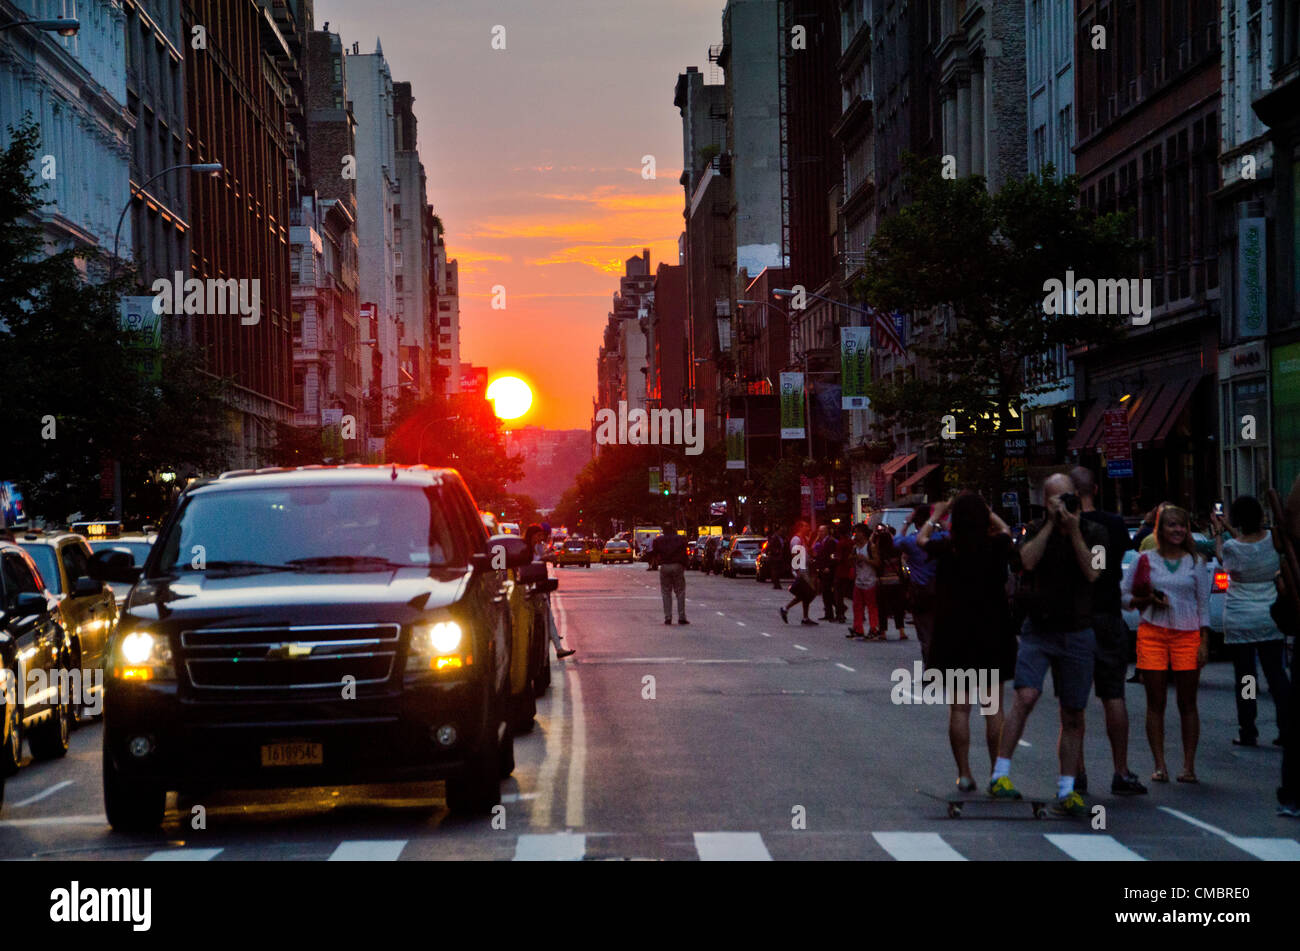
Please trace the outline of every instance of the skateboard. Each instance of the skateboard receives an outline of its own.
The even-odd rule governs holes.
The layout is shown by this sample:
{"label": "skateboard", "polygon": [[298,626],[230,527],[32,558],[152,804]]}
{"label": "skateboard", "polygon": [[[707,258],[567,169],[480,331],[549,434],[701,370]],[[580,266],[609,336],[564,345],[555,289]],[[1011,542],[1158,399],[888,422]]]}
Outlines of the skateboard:
{"label": "skateboard", "polygon": [[960,818],[966,805],[973,803],[1001,807],[1013,806],[1017,807],[1026,806],[1031,807],[1033,818],[1044,819],[1048,813],[1048,805],[1055,798],[1037,797],[1022,793],[1022,799],[1009,799],[990,797],[985,790],[978,789],[970,792],[963,792],[954,788],[947,792],[940,794],[920,789],[915,791],[929,798],[946,803],[948,818]]}

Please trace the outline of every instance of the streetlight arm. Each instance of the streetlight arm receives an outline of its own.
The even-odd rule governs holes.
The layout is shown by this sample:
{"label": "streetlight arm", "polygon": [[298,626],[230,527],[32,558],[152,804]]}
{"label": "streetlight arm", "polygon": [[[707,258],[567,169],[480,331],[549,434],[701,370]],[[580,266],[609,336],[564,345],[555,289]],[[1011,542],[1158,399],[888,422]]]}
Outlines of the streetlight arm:
{"label": "streetlight arm", "polygon": [[224,167],[219,163],[186,163],[172,166],[161,171],[149,179],[136,189],[131,189],[131,194],[119,217],[115,232],[113,254],[113,260],[110,265],[110,272],[114,266],[118,255],[120,232],[126,214],[133,205],[135,197],[142,192],[152,183],[170,172],[185,168],[189,168],[198,171],[205,171],[220,172]]}

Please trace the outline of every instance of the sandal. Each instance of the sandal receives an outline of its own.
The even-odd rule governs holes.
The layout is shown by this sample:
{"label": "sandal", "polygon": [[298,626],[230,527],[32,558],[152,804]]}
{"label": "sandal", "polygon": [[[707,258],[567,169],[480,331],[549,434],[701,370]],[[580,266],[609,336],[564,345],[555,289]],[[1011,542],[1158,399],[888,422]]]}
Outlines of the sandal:
{"label": "sandal", "polygon": [[1151,775],[1151,782],[1168,783],[1169,779],[1167,771],[1163,769],[1156,769]]}
{"label": "sandal", "polygon": [[1179,783],[1197,784],[1199,781],[1193,772],[1188,771],[1181,774],[1176,778]]}

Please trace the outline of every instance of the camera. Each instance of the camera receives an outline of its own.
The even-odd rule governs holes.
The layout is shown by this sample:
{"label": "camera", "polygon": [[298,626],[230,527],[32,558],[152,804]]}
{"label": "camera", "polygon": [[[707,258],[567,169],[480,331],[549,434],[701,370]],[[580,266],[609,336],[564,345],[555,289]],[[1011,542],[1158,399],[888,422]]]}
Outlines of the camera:
{"label": "camera", "polygon": [[1060,496],[1061,503],[1065,510],[1072,514],[1078,513],[1081,508],[1081,503],[1079,497],[1073,493],[1065,493]]}

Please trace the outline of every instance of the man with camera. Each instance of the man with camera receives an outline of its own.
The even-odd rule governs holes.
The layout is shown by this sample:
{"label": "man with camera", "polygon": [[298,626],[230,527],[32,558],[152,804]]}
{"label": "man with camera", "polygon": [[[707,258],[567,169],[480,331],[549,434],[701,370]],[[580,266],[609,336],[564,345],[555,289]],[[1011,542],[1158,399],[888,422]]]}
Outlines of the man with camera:
{"label": "man with camera", "polygon": [[1045,517],[1031,525],[1024,541],[1019,544],[1011,562],[1023,570],[1019,596],[1026,619],[1022,627],[1015,672],[1015,699],[1006,719],[989,792],[993,797],[1018,799],[1022,796],[1009,779],[1011,761],[1029,716],[1041,694],[1047,671],[1051,667],[1055,690],[1060,702],[1061,731],[1058,746],[1057,814],[1086,817],[1089,809],[1073,785],[1083,736],[1084,716],[1093,681],[1095,637],[1092,627],[1092,587],[1105,563],[1107,536],[1103,528],[1080,517],[1081,504],[1069,475],[1055,474],[1043,483]]}

